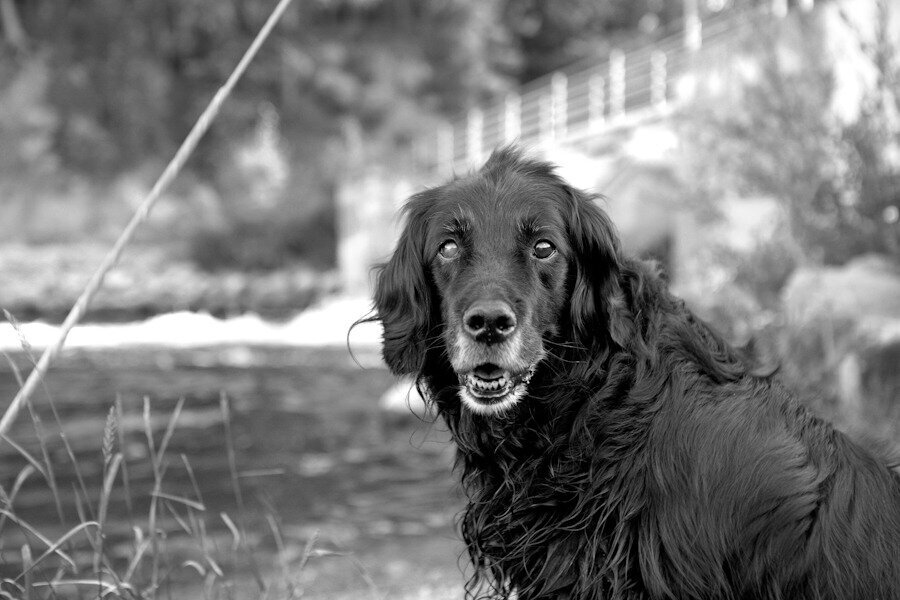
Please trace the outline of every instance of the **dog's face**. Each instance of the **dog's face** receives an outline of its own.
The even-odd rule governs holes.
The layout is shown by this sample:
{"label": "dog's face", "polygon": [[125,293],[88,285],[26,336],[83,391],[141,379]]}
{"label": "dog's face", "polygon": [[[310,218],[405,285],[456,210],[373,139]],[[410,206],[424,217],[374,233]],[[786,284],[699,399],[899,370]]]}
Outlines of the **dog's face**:
{"label": "dog's face", "polygon": [[617,266],[617,242],[608,219],[590,198],[570,188],[544,163],[523,160],[515,150],[497,152],[479,173],[414,196],[407,205],[407,224],[394,255],[379,274],[374,303],[385,328],[384,358],[394,372],[423,374],[428,353],[439,353],[457,376],[459,397],[466,408],[481,414],[499,414],[526,397],[531,377],[555,346],[608,344],[615,336],[610,327],[609,310]]}
{"label": "dog's face", "polygon": [[545,341],[559,336],[562,310],[566,302],[565,290],[571,254],[561,211],[564,191],[557,186],[512,171],[495,183],[479,179],[459,181],[442,189],[433,203],[426,228],[425,247],[431,254],[428,265],[440,301],[443,326],[442,336],[450,363],[459,379],[460,397],[468,408],[481,413],[502,411],[525,395],[528,384],[538,364],[546,355]]}

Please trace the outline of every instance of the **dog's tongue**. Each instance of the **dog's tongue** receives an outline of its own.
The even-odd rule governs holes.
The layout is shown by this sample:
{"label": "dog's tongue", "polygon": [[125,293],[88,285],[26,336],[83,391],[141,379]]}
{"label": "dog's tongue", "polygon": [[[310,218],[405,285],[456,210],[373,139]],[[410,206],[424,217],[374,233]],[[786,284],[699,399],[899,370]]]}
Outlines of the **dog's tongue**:
{"label": "dog's tongue", "polygon": [[473,370],[473,374],[481,379],[490,381],[491,380],[499,379],[504,376],[505,372],[496,365],[489,363],[481,364]]}

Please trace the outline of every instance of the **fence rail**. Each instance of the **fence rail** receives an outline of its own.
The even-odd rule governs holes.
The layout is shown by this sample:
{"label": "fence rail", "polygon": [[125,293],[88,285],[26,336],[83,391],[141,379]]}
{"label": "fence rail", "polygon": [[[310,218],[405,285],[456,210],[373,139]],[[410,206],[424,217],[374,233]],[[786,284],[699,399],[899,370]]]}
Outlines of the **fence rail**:
{"label": "fence rail", "polygon": [[[628,50],[614,49],[605,58],[556,72],[524,85],[520,90],[486,105],[474,107],[464,114],[444,124],[415,142],[413,163],[418,171],[435,175],[464,170],[482,162],[494,147],[515,141],[533,147],[576,142],[600,136],[612,129],[631,126],[648,119],[665,115],[686,98],[678,86],[684,76],[696,71],[700,64],[720,63],[744,32],[761,18],[786,16],[789,11],[788,0],[772,0],[767,4],[750,8],[725,10],[703,20],[686,18],[683,25],[673,33],[650,44]],[[813,8],[814,0],[794,0],[799,10],[808,11]]]}

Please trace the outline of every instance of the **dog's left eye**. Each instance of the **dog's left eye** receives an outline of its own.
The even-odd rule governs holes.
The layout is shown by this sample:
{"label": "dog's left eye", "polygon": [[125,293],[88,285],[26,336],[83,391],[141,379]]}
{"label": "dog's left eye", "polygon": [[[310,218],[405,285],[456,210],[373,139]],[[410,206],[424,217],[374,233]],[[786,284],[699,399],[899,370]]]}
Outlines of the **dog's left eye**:
{"label": "dog's left eye", "polygon": [[459,246],[455,241],[451,240],[445,240],[439,248],[439,253],[443,258],[448,259],[453,259],[457,257],[459,253]]}
{"label": "dog's left eye", "polygon": [[550,242],[546,240],[540,240],[534,245],[533,252],[534,256],[539,259],[546,259],[553,255],[556,251],[555,246]]}

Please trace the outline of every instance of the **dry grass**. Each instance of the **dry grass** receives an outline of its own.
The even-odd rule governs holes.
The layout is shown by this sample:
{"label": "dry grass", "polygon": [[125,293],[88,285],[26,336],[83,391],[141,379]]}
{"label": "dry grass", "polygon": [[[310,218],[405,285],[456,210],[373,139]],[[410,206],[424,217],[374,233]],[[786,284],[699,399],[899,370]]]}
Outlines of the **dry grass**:
{"label": "dry grass", "polygon": [[[0,486],[0,550],[5,558],[0,570],[0,597],[32,599],[86,597],[141,599],[181,597],[295,599],[304,595],[298,577],[311,556],[330,554],[315,548],[315,534],[299,554],[286,549],[276,514],[266,514],[267,530],[249,535],[231,430],[229,400],[223,393],[220,406],[226,433],[222,450],[227,453],[237,514],[213,513],[206,506],[188,456],[171,457],[167,452],[185,401],[180,401],[170,415],[161,438],[154,435],[150,401],[145,398],[140,421],[153,482],[147,514],[136,514],[129,470],[138,466],[124,459],[125,415],[120,398],[110,407],[97,448],[102,460],[101,490],[92,496],[48,389],[44,390],[58,433],[51,435],[29,402],[27,407],[41,452],[37,456],[4,435],[1,443],[9,443],[26,462],[9,490]],[[17,497],[24,483],[34,477],[41,477],[54,501],[58,526],[30,523],[21,515]],[[63,495],[57,484],[57,473],[65,471],[75,474],[74,494],[77,516],[73,523],[63,511]],[[194,490],[190,497],[165,493],[165,473],[183,468]],[[53,445],[63,445],[67,463],[53,462]],[[276,569],[260,566],[258,557],[271,555],[274,546]],[[6,356],[20,387],[24,381],[14,361]],[[34,365],[36,357],[23,337],[21,346]],[[231,538],[210,531],[220,531],[223,522]],[[17,549],[2,548],[10,540],[16,540]],[[63,531],[50,538],[41,529]],[[112,515],[113,506],[121,508],[125,514]],[[125,522],[131,533],[122,535]],[[18,561],[8,559],[11,553]]]}

